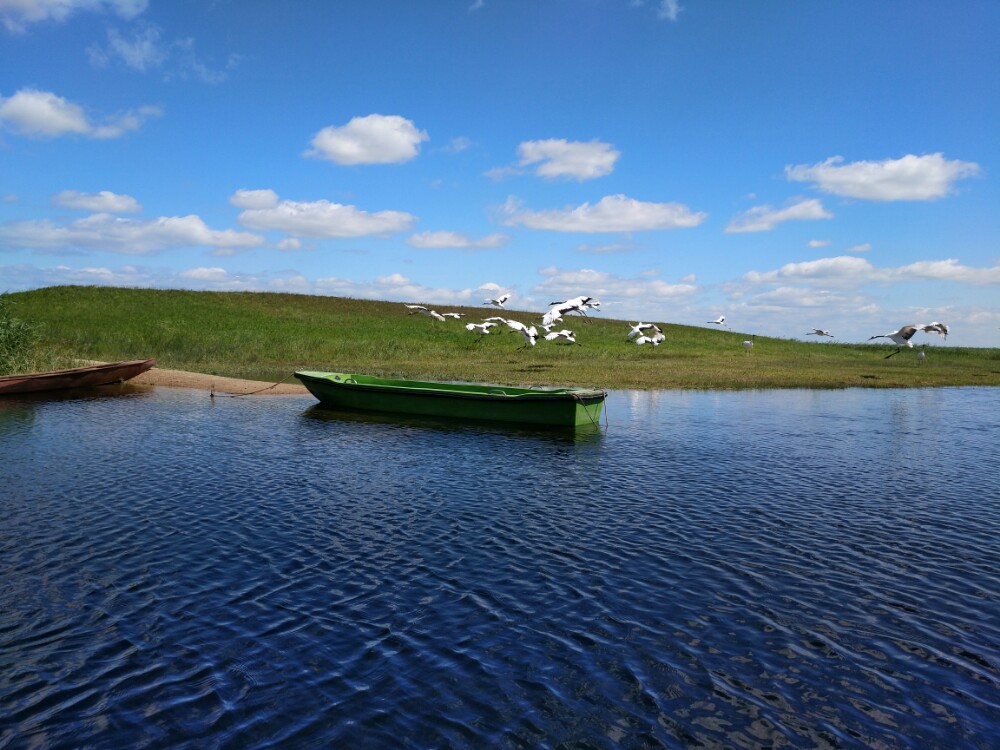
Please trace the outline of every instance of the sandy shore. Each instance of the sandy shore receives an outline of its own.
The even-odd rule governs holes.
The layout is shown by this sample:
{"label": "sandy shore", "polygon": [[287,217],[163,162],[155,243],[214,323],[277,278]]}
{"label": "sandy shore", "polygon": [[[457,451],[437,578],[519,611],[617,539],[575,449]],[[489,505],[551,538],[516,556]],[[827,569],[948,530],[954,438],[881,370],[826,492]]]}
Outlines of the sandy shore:
{"label": "sandy shore", "polygon": [[269,395],[293,395],[308,394],[308,390],[289,374],[288,380],[277,385],[267,382],[238,379],[155,367],[128,381],[137,385],[149,385],[198,389],[218,393],[247,395],[251,394],[264,396]]}

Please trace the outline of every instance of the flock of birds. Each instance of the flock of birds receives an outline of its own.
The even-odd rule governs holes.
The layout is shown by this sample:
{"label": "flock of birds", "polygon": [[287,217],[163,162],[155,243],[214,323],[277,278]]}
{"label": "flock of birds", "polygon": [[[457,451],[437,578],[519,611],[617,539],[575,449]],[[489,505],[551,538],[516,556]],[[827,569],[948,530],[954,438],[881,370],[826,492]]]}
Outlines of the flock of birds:
{"label": "flock of birds", "polygon": [[[501,316],[492,316],[478,323],[470,322],[465,325],[466,330],[477,333],[482,337],[491,333],[493,329],[503,330],[501,326],[521,334],[525,342],[521,349],[529,346],[534,347],[540,338],[547,341],[560,341],[572,344],[578,344],[573,331],[566,328],[554,330],[556,324],[563,321],[563,317],[575,313],[586,317],[587,310],[599,308],[601,301],[589,296],[581,295],[571,299],[550,303],[550,309],[543,315],[540,323],[536,326],[523,323],[514,319]],[[423,305],[405,304],[412,314],[422,314],[444,322],[447,318],[462,319],[466,314],[453,312],[441,313]],[[503,310],[510,297],[507,293],[498,297],[484,300],[483,304]],[[540,334],[539,327],[544,332]]]}
{"label": "flock of birds", "polygon": [[[465,325],[465,329],[482,337],[498,330],[509,329],[520,334],[526,343],[519,349],[535,346],[539,339],[579,344],[572,330],[565,328],[554,330],[556,324],[565,322],[564,317],[574,314],[587,317],[587,311],[598,309],[601,301],[589,296],[581,295],[571,299],[549,303],[549,309],[538,324],[527,324],[498,315],[486,318],[480,323],[470,322]],[[931,323],[906,325],[895,331],[870,337],[868,341],[884,338],[888,339],[897,345],[897,349],[884,357],[887,359],[900,353],[904,347],[913,348],[912,338],[916,332],[936,333],[946,338],[949,332],[947,324],[935,321]],[[666,340],[663,332],[656,324],[641,321],[629,324],[626,340],[641,346],[649,344],[655,347]],[[461,320],[467,314],[454,312],[439,312],[426,306],[417,304],[405,304],[411,314],[422,314],[442,322],[451,319]],[[483,304],[502,310],[512,295],[503,294],[497,297],[484,300]],[[803,335],[835,338],[829,330],[815,328]],[[729,329],[725,315],[705,323]],[[749,354],[754,346],[754,334],[742,342],[744,350]],[[918,363],[924,362],[926,343],[917,354]]]}

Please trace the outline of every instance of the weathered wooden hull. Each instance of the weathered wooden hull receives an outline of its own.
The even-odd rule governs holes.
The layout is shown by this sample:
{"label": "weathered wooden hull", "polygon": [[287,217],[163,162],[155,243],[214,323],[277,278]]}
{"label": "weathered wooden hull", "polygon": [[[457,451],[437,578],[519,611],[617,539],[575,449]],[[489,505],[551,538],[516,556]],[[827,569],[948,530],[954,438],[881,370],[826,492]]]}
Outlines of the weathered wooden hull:
{"label": "weathered wooden hull", "polygon": [[545,389],[517,388],[497,385],[463,384],[386,379],[357,374],[299,371],[294,374],[323,405],[338,408],[403,414],[571,427],[598,423],[606,395],[604,390],[567,388]]}
{"label": "weathered wooden hull", "polygon": [[89,387],[124,382],[152,368],[155,363],[155,359],[145,359],[110,363],[56,371],[0,376],[0,396],[14,394]]}

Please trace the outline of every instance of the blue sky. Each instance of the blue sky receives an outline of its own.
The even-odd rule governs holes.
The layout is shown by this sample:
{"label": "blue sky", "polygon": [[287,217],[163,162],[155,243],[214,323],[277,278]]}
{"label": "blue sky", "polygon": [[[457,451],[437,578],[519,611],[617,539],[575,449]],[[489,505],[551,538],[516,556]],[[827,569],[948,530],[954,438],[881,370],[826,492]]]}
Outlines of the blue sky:
{"label": "blue sky", "polygon": [[507,291],[510,309],[543,312],[549,302],[585,294],[602,300],[600,316],[699,325],[724,314],[735,331],[798,338],[813,328],[829,329],[839,341],[860,341],[910,323],[947,322],[951,336],[921,338],[933,345],[1000,346],[1000,41],[1000,4],[992,0],[926,1],[462,0],[245,1],[87,0],[0,0],[0,292],[71,283],[168,288],[281,291],[448,305],[474,305]]}

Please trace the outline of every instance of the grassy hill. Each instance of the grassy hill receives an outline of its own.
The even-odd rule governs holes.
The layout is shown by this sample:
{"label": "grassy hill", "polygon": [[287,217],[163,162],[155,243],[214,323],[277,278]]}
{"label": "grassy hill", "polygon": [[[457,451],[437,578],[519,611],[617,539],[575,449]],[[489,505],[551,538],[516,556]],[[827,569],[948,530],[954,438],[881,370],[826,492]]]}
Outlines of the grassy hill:
{"label": "grassy hill", "polygon": [[[154,357],[160,367],[269,381],[285,379],[296,369],[347,371],[412,378],[490,382],[512,385],[577,385],[619,389],[684,388],[732,389],[802,387],[812,388],[1000,385],[1000,349],[942,347],[937,336],[917,334],[929,344],[926,361],[919,365],[914,349],[885,360],[894,345],[847,344],[829,340],[810,342],[757,336],[750,354],[743,349],[744,333],[658,322],[667,338],[658,348],[626,341],[627,323],[594,313],[588,318],[570,317],[564,326],[574,330],[581,345],[540,341],[536,347],[519,350],[524,341],[512,331],[481,337],[464,329],[465,322],[477,322],[497,312],[486,307],[441,307],[445,310],[468,313],[465,320],[440,322],[422,315],[410,315],[401,303],[343,298],[259,292],[216,292],[65,286],[4,295],[13,314],[37,327],[46,361],[113,360]],[[541,312],[508,311],[503,315],[528,323],[538,323]]]}

